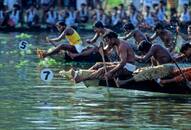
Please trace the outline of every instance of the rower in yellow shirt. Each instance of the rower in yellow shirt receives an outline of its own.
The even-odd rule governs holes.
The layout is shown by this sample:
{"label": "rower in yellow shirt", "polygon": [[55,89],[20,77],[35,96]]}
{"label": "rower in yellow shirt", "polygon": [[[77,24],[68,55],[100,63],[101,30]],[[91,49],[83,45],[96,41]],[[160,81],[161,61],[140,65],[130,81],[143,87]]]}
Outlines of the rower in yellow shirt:
{"label": "rower in yellow shirt", "polygon": [[[50,52],[38,51],[37,49],[37,54],[40,58],[44,58],[48,56],[50,56],[54,54],[56,54],[60,52],[62,50],[68,51],[70,53],[75,53],[82,54],[88,50],[88,51],[90,50],[94,50],[94,48],[89,46],[86,46],[84,45],[80,36],[72,27],[66,25],[65,22],[60,21],[62,22],[58,22],[57,21],[56,26],[59,32],[61,32],[61,34],[56,38],[49,39],[47,36],[46,40],[49,42],[54,44],[54,42],[56,42],[60,41],[65,38],[66,38],[69,43],[70,44],[61,44],[57,46],[55,45],[56,47]],[[84,56],[86,56],[86,53],[84,53]]]}

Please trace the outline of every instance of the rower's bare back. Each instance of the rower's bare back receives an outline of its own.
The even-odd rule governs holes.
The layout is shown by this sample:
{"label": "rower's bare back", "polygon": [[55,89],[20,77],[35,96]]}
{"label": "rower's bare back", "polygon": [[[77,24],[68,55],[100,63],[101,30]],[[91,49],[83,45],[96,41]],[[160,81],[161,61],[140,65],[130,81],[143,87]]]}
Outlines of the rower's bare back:
{"label": "rower's bare back", "polygon": [[[118,56],[119,54],[120,59],[123,57],[127,58],[126,59],[126,61],[130,63],[134,63],[135,61],[135,55],[133,50],[129,45],[128,43],[124,41],[120,41],[120,43],[119,47],[115,48],[117,49]],[[126,56],[125,57],[123,51],[124,52],[126,52]]]}
{"label": "rower's bare back", "polygon": [[166,47],[169,47],[172,42],[173,39],[172,34],[170,31],[166,30],[164,31],[163,32],[159,34],[159,36],[164,43]]}
{"label": "rower's bare back", "polygon": [[134,37],[137,43],[139,43],[144,40],[147,40],[146,36],[140,31],[138,30],[136,30],[135,34],[134,32]]}

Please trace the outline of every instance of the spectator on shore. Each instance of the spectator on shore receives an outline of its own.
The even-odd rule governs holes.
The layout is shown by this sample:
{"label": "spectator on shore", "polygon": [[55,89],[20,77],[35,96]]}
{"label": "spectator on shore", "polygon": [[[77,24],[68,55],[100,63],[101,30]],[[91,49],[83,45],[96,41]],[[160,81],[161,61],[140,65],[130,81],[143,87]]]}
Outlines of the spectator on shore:
{"label": "spectator on shore", "polygon": [[150,6],[146,6],[145,9],[144,13],[143,14],[143,21],[140,26],[140,27],[146,29],[152,29],[155,25],[155,23],[152,15],[150,10]]}
{"label": "spectator on shore", "polygon": [[36,7],[32,4],[31,6],[30,4],[30,7],[26,12],[25,20],[28,27],[35,27],[39,26],[39,15]]}
{"label": "spectator on shore", "polygon": [[16,27],[20,26],[21,20],[21,14],[20,9],[20,5],[16,4],[14,4],[13,8],[10,12],[9,16],[8,25],[11,27]]}
{"label": "spectator on shore", "polygon": [[170,15],[170,19],[168,20],[170,25],[173,26],[177,26],[177,25],[179,22],[178,14],[176,9],[172,11]]}
{"label": "spectator on shore", "polygon": [[53,3],[54,0],[39,0],[39,4],[41,9],[42,9],[42,22],[43,24],[46,23],[46,19],[47,13],[51,5],[52,7]]}
{"label": "spectator on shore", "polygon": [[119,14],[121,21],[125,20],[127,17],[126,11],[123,4],[119,4],[118,14]]}
{"label": "spectator on shore", "polygon": [[12,10],[13,9],[15,4],[19,5],[17,4],[21,5],[20,4],[18,0],[4,0],[4,5],[7,11],[8,10]]}
{"label": "spectator on shore", "polygon": [[65,17],[67,12],[68,12],[68,7],[65,7],[64,10],[61,8],[59,8],[58,13],[58,21],[65,21]]}
{"label": "spectator on shore", "polygon": [[82,7],[81,8],[82,4],[86,5],[87,4],[87,0],[76,0],[76,4],[77,10],[80,10]]}
{"label": "spectator on shore", "polygon": [[144,10],[147,6],[152,7],[152,3],[153,5],[152,1],[154,0],[143,0],[143,8]]}
{"label": "spectator on shore", "polygon": [[158,6],[160,2],[159,0],[152,0],[152,7]]}
{"label": "spectator on shore", "polygon": [[5,19],[5,12],[3,4],[1,4],[0,7],[0,26],[2,26]]}
{"label": "spectator on shore", "polygon": [[20,0],[22,4],[22,9],[28,9],[32,6],[30,5],[35,5],[35,7],[39,8],[39,6],[37,2],[38,1],[40,0]]}
{"label": "spectator on shore", "polygon": [[96,21],[96,16],[100,8],[94,8],[90,6],[88,8],[88,13],[89,11],[88,16],[89,14],[88,18],[89,16],[89,20],[92,24],[93,23]]}
{"label": "spectator on shore", "polygon": [[94,20],[95,21],[101,21],[104,26],[108,25],[107,24],[107,17],[105,13],[103,8],[99,8],[101,9],[97,10]]}
{"label": "spectator on shore", "polygon": [[58,18],[58,14],[53,5],[52,5],[46,15],[46,25],[47,23],[48,27],[52,27],[51,28],[55,26],[56,23]]}
{"label": "spectator on shore", "polygon": [[184,4],[183,11],[184,12],[180,13],[180,22],[184,25],[190,24],[188,23],[191,22],[191,14],[188,8],[188,4]]}
{"label": "spectator on shore", "polygon": [[111,23],[111,25],[113,29],[117,29],[121,28],[122,24],[122,22],[120,18],[120,15],[118,13],[118,8],[116,7],[115,6],[112,10]]}
{"label": "spectator on shore", "polygon": [[157,20],[160,22],[166,23],[167,16],[166,13],[165,5],[163,1],[161,0],[159,5],[157,9],[156,7],[157,10],[156,11]]}
{"label": "spectator on shore", "polygon": [[77,19],[78,23],[87,23],[88,21],[88,15],[89,17],[88,13],[88,9],[86,4],[82,3],[81,5],[81,9],[79,11],[78,9],[77,15]]}
{"label": "spectator on shore", "polygon": [[138,16],[139,18],[138,14],[139,16],[138,12],[133,4],[130,4],[128,7],[128,12],[129,22],[133,24],[135,26],[137,26],[139,23]]}
{"label": "spectator on shore", "polygon": [[178,10],[179,12],[182,11],[185,4],[189,5],[189,1],[191,0],[178,0]]}
{"label": "spectator on shore", "polygon": [[65,17],[65,22],[67,26],[71,26],[75,28],[77,26],[76,19],[77,15],[75,10],[74,7],[69,7],[71,8],[67,11],[69,12],[66,12]]}

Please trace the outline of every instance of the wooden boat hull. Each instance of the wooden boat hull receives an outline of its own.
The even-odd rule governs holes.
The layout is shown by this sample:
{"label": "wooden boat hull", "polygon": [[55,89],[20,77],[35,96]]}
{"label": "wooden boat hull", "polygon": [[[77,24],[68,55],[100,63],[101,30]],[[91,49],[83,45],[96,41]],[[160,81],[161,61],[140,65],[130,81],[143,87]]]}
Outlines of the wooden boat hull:
{"label": "wooden boat hull", "polygon": [[[185,85],[187,84],[167,84],[163,86],[161,86],[157,83],[154,81],[145,81],[137,82],[131,81],[133,82],[129,82],[129,83],[122,86],[119,88],[125,89],[136,90],[152,92],[168,93],[171,94],[191,94],[191,89],[190,89]],[[84,84],[88,87],[97,85],[105,87],[107,87],[106,84],[107,83],[103,80],[95,80],[94,82],[93,81],[90,81],[94,83],[92,83],[92,84],[88,81],[84,82]],[[109,83],[109,87],[111,87],[118,88],[113,80],[110,80]]]}

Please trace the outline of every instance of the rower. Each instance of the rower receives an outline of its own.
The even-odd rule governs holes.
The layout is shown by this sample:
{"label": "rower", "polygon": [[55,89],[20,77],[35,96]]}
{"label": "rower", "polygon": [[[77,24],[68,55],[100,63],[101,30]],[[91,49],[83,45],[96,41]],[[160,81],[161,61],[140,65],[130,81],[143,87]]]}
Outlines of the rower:
{"label": "rower", "polygon": [[[94,30],[95,34],[92,39],[87,39],[87,41],[86,41],[88,44],[96,46],[98,48],[102,47],[100,43],[103,43],[103,47],[105,47],[107,44],[108,43],[104,41],[103,38],[104,35],[110,32],[112,32],[112,30],[104,27],[103,23],[101,21],[97,21],[94,26]],[[110,61],[118,61],[118,57],[116,56],[116,52],[115,48],[112,52],[111,50],[111,53],[108,53],[107,57],[109,60]]]}
{"label": "rower", "polygon": [[101,21],[97,21],[94,25],[94,30],[95,34],[92,39],[88,39],[85,41],[89,44],[92,44],[98,47],[100,46],[100,42],[103,42],[103,36],[107,33],[111,31],[112,31],[112,30],[105,28],[102,22]]}
{"label": "rower", "polygon": [[183,54],[175,58],[177,62],[178,61],[181,61],[185,59],[188,60],[190,60],[191,56],[191,43],[185,43],[187,44],[183,44],[181,47],[180,52]]}
{"label": "rower", "polygon": [[86,46],[85,46],[82,42],[80,35],[71,27],[66,25],[65,22],[60,21],[62,22],[58,22],[57,21],[56,26],[59,32],[61,32],[61,33],[58,37],[50,39],[47,36],[46,40],[50,43],[52,43],[60,41],[64,39],[65,37],[68,40],[69,44],[61,44],[57,46],[50,52],[37,52],[39,57],[42,58],[46,58],[44,57],[50,56],[54,54],[58,53],[62,50],[64,50],[70,52],[76,53],[80,54],[78,53],[83,53],[83,51],[89,49],[93,49]]}
{"label": "rower", "polygon": [[171,75],[173,76],[173,78],[167,79],[160,79],[158,82],[161,84],[178,83],[185,81],[185,79],[182,75],[183,72],[184,74],[184,75],[188,81],[191,81],[191,67],[187,67],[189,68],[181,69],[182,73],[181,73],[179,69],[174,69]]}
{"label": "rower", "polygon": [[137,56],[137,60],[144,62],[148,61],[150,58],[153,65],[157,65],[164,64],[172,62],[172,59],[168,50],[161,45],[157,44],[151,44],[150,42],[146,41],[142,41],[138,47],[139,51],[143,52],[144,55],[145,53],[145,55],[141,57],[139,56]]}
{"label": "rower", "polygon": [[[136,69],[135,62],[135,56],[134,52],[127,42],[124,41],[119,39],[117,34],[114,32],[109,32],[104,35],[104,39],[108,44],[108,48],[107,48],[103,51],[107,51],[111,49],[116,48],[118,56],[120,57],[120,61],[115,63],[111,62],[110,65],[106,64],[106,67],[107,73],[105,73],[105,69],[104,64],[106,63],[103,63],[103,65],[96,69],[86,70],[91,72],[91,74],[86,77],[82,77],[78,75],[75,74],[75,78],[74,79],[76,83],[78,83],[82,81],[89,80],[100,79],[104,79],[104,77],[108,77],[106,78],[110,79],[114,78],[122,74],[128,76],[132,74],[135,70]],[[74,77],[74,70],[73,72],[72,71]]]}
{"label": "rower", "polygon": [[173,36],[171,32],[165,29],[163,25],[161,23],[157,23],[154,29],[155,33],[150,37],[147,37],[149,41],[153,41],[154,40],[158,37],[162,40],[166,48],[167,47],[171,53],[174,49],[175,48],[175,44],[173,42]]}
{"label": "rower", "polygon": [[187,33],[189,33],[187,35],[183,33],[180,32],[179,27],[177,29],[177,33],[186,41],[191,42],[191,25],[189,25],[187,29]]}
{"label": "rower", "polygon": [[[97,21],[94,25],[94,29],[95,33],[94,37],[91,39],[87,39],[86,41],[89,45],[94,47],[93,49],[89,49],[83,52],[84,53],[86,53],[86,55],[90,55],[92,53],[98,52],[98,51],[100,47],[100,43],[103,42],[104,42],[103,39],[103,35],[107,33],[108,32],[112,31],[112,30],[105,28],[102,22],[101,21]],[[77,54],[71,53],[69,53],[70,57],[74,58],[80,56],[82,56],[82,53]]]}
{"label": "rower", "polygon": [[123,27],[126,33],[124,34],[126,34],[125,37],[121,38],[124,40],[126,40],[132,37],[134,38],[138,46],[139,44],[139,43],[143,41],[147,41],[147,39],[143,32],[139,31],[141,30],[135,29],[135,28],[133,24],[131,23],[127,23],[129,24],[125,24],[124,27]]}

